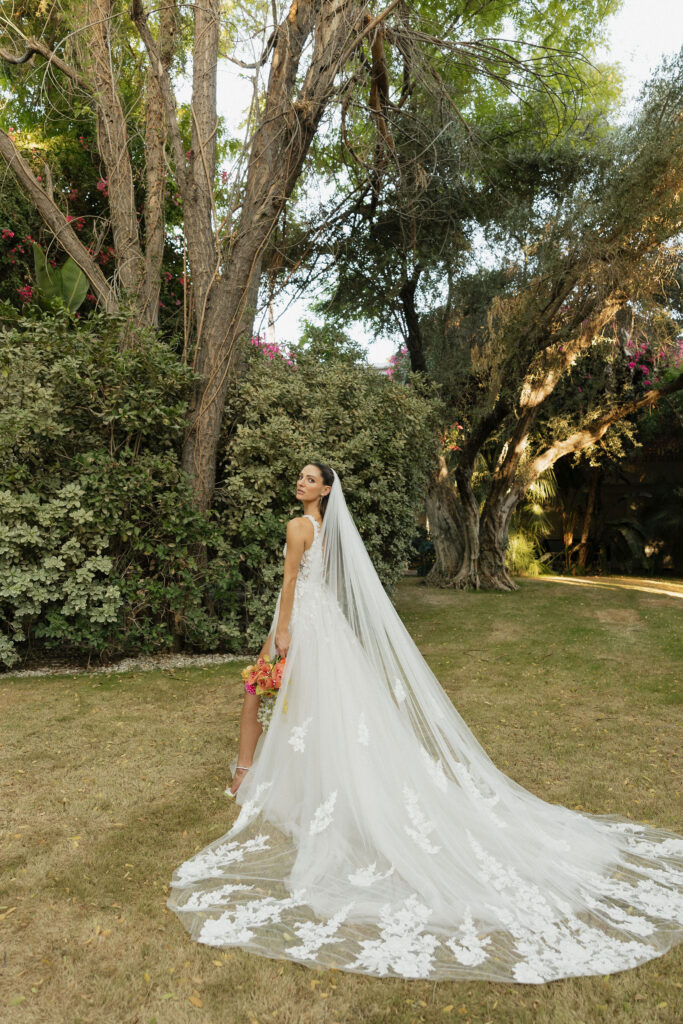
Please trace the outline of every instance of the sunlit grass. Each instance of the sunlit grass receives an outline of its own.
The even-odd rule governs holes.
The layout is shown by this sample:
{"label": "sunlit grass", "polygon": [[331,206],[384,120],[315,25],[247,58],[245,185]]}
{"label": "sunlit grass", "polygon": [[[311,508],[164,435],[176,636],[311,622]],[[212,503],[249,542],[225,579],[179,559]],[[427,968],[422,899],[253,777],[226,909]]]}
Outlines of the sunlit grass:
{"label": "sunlit grass", "polygon": [[[683,1019],[683,946],[637,969],[606,978],[576,979],[538,986],[383,980],[269,960],[238,950],[226,954],[193,943],[165,905],[168,881],[176,865],[228,829],[238,810],[221,795],[236,748],[243,661],[224,666],[160,672],[0,679],[0,735],[2,739],[2,888],[0,892],[0,1020],[56,1024],[153,1024],[277,1022],[281,1024],[467,1021],[478,1024],[596,1024],[610,1021],[673,1024]],[[398,610],[445,689],[497,764],[516,780],[545,799],[598,813],[618,813],[682,832],[681,801],[681,600],[639,592],[556,586],[546,581],[525,580],[513,595],[435,591],[407,579],[398,588]]]}

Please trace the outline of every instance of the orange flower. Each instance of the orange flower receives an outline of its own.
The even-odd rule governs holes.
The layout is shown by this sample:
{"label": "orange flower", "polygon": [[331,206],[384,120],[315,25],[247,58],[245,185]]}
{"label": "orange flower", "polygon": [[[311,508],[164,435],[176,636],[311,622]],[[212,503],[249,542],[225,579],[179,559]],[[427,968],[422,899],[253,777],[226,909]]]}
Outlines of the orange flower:
{"label": "orange flower", "polygon": [[259,657],[256,663],[247,667],[241,673],[246,691],[253,694],[276,696],[282,684],[282,678],[286,664],[286,659],[282,658],[274,664],[266,657]]}

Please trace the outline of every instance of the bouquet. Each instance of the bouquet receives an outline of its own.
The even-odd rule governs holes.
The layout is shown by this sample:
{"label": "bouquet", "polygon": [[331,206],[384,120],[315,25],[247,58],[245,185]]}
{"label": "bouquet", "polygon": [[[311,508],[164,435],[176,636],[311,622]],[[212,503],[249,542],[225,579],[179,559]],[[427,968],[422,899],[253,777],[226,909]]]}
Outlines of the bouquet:
{"label": "bouquet", "polygon": [[278,655],[273,663],[266,656],[260,656],[255,664],[247,667],[241,674],[244,681],[245,691],[253,694],[257,694],[261,696],[257,717],[265,732],[268,728],[282,679],[282,675],[286,665],[286,659]]}

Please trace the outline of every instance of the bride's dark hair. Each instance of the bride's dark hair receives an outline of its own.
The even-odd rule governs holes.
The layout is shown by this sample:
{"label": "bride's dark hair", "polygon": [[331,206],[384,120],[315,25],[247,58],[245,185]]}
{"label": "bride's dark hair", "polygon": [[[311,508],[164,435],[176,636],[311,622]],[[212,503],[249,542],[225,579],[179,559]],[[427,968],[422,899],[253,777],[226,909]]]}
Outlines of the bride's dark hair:
{"label": "bride's dark hair", "polygon": [[[332,469],[329,465],[314,461],[312,461],[306,464],[317,466],[320,470],[324,485],[328,485],[331,487],[334,481],[334,474]],[[321,517],[324,517],[329,495],[329,494],[322,497],[320,501],[320,507]]]}

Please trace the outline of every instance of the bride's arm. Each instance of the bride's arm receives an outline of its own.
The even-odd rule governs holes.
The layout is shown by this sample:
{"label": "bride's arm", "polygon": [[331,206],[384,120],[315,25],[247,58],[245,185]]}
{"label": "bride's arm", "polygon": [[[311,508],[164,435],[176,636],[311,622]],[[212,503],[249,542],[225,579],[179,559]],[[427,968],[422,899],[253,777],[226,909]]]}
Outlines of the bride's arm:
{"label": "bride's arm", "polygon": [[295,588],[298,571],[303,553],[307,526],[308,522],[301,517],[289,521],[286,530],[286,552],[284,566],[284,576],[281,594],[278,621],[276,625],[275,641],[276,649],[285,657],[291,638],[289,632],[289,625],[294,599]]}

